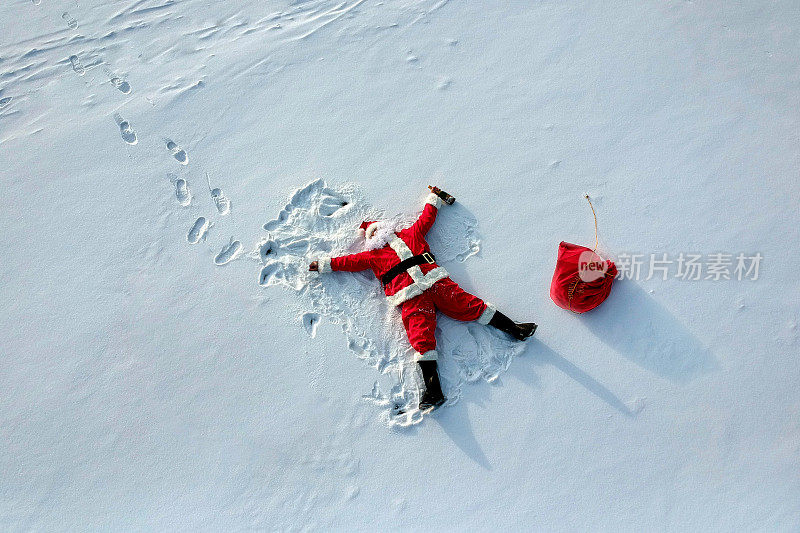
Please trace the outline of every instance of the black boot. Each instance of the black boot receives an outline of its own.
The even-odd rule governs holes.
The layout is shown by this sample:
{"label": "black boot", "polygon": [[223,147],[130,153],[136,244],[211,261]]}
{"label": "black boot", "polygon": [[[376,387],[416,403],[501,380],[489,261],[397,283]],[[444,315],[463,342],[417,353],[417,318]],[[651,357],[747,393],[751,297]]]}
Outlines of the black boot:
{"label": "black boot", "polygon": [[436,361],[423,360],[418,362],[423,378],[425,390],[420,399],[419,404],[420,411],[431,411],[442,405],[446,400],[442,392],[438,374],[438,367]]}
{"label": "black boot", "polygon": [[519,341],[523,341],[534,334],[537,327],[536,323],[516,323],[505,315],[498,311],[495,312],[488,324],[510,335]]}

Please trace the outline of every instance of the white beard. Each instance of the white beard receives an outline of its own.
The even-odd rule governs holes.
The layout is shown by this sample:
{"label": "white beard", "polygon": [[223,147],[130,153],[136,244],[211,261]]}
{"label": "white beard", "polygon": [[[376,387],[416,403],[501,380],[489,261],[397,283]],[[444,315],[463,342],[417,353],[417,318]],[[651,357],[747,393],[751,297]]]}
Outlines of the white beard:
{"label": "white beard", "polygon": [[369,251],[383,248],[390,241],[395,238],[395,232],[400,229],[398,221],[394,220],[384,220],[373,223],[366,229],[364,247],[364,251]]}

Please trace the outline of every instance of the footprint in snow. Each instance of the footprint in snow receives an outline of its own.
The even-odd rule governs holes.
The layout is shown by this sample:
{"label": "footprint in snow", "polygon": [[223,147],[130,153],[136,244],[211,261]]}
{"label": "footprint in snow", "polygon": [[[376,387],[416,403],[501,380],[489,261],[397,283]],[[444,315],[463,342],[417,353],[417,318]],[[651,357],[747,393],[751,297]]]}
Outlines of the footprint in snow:
{"label": "footprint in snow", "polygon": [[259,284],[263,286],[278,284],[283,277],[281,270],[281,263],[273,262],[263,267],[259,276]]}
{"label": "footprint in snow", "polygon": [[191,244],[196,244],[205,237],[210,226],[208,220],[204,217],[200,216],[195,222],[192,227],[189,231],[187,235],[187,241]]}
{"label": "footprint in snow", "polygon": [[129,83],[119,76],[116,75],[111,69],[107,67],[103,69],[105,74],[108,78],[110,83],[118,90],[124,94],[131,94],[131,87]]}
{"label": "footprint in snow", "polygon": [[115,120],[119,126],[121,135],[123,140],[127,143],[131,145],[137,144],[138,140],[136,135],[131,126],[129,122],[125,120],[119,115],[115,114],[114,116]]}
{"label": "footprint in snow", "polygon": [[242,249],[242,245],[240,241],[231,239],[231,242],[223,247],[221,251],[217,255],[214,261],[216,265],[224,265],[234,260]]}
{"label": "footprint in snow", "polygon": [[211,196],[220,215],[225,215],[229,213],[231,208],[231,204],[229,199],[225,196],[221,189],[217,188],[211,189]]}
{"label": "footprint in snow", "polygon": [[32,3],[37,6],[41,4],[41,0],[32,0]]}
{"label": "footprint in snow", "polygon": [[69,60],[73,69],[77,74],[81,76],[85,75],[86,71],[80,59],[77,55],[70,55]]}
{"label": "footprint in snow", "polygon": [[77,20],[70,16],[68,12],[64,12],[62,15],[62,19],[67,23],[68,28],[73,30],[77,28],[78,24]]}
{"label": "footprint in snow", "polygon": [[274,256],[276,252],[277,248],[277,244],[271,240],[267,240],[259,245],[259,256],[262,262],[266,263],[268,259],[271,255]]}
{"label": "footprint in snow", "polygon": [[12,97],[5,97],[1,99],[0,100],[0,109],[4,108],[12,99]]}
{"label": "footprint in snow", "polygon": [[318,209],[319,214],[323,216],[330,217],[332,216],[340,210],[348,205],[347,201],[341,198],[332,196],[327,196],[321,200]]}
{"label": "footprint in snow", "polygon": [[131,89],[130,84],[126,81],[118,77],[112,77],[110,81],[114,87],[124,94],[131,94]]}
{"label": "footprint in snow", "polygon": [[186,206],[190,204],[191,200],[191,193],[188,187],[188,184],[186,180],[182,178],[178,178],[175,182],[175,191],[176,197],[178,201],[181,206]]}
{"label": "footprint in snow", "polygon": [[316,332],[318,324],[319,324],[320,316],[318,313],[309,312],[302,315],[302,323],[304,328],[309,335],[313,338],[316,336]]}
{"label": "footprint in snow", "polygon": [[208,173],[206,173],[207,182],[210,194],[219,214],[222,215],[227,215],[231,209],[231,203],[220,188],[212,188]]}
{"label": "footprint in snow", "polygon": [[188,165],[188,156],[184,150],[174,142],[171,140],[167,139],[166,148],[171,152],[173,156],[180,164],[184,165]]}

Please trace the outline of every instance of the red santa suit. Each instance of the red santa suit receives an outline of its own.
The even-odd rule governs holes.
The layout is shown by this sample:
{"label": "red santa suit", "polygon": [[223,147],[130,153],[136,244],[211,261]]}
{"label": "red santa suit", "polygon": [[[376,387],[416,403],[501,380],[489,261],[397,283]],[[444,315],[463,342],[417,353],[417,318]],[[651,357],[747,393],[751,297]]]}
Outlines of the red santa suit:
{"label": "red santa suit", "polygon": [[[391,269],[402,261],[423,254],[429,262],[408,268],[383,287],[387,298],[392,305],[400,306],[402,318],[411,345],[417,353],[417,360],[434,360],[438,358],[435,336],[437,310],[454,319],[462,321],[477,321],[482,324],[488,324],[497,310],[479,298],[466,292],[450,279],[447,271],[433,261],[425,237],[435,220],[442,201],[436,194],[430,194],[421,215],[411,227],[394,232],[383,247],[345,256],[319,259],[319,272],[346,271],[353,272],[371,269],[379,280]],[[366,222],[361,226],[367,236],[378,228],[378,222]]]}

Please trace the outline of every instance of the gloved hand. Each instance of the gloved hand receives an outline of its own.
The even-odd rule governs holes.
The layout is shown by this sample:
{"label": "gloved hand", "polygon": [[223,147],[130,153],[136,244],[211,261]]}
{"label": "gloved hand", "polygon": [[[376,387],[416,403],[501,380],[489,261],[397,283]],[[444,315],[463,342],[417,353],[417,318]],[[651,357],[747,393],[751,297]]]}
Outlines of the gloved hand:
{"label": "gloved hand", "polygon": [[440,197],[446,204],[451,205],[455,202],[455,198],[451,195],[445,192],[439,188],[434,186],[428,186],[432,193]]}

